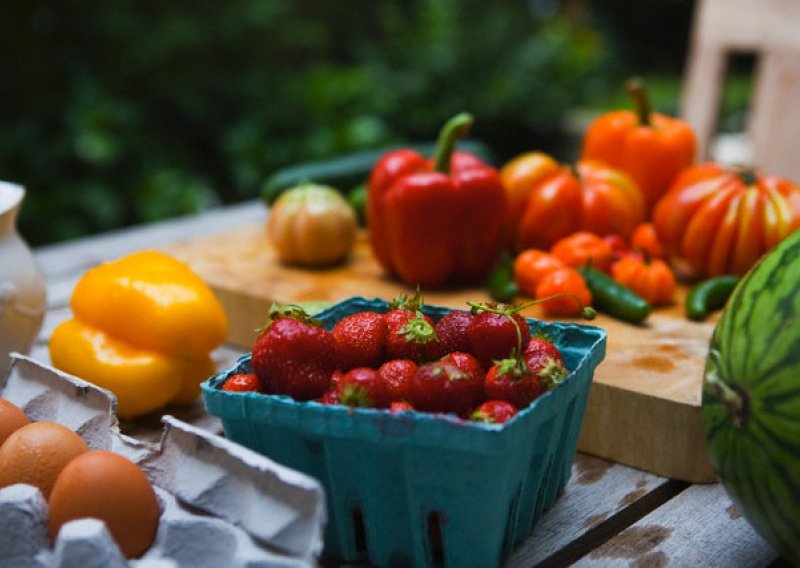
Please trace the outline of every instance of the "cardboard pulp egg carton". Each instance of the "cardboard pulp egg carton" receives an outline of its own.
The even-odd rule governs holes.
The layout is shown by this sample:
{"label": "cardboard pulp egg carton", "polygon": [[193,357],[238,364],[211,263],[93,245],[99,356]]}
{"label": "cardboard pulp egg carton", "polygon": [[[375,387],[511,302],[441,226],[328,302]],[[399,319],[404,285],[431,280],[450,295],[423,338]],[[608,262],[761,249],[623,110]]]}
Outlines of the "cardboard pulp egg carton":
{"label": "cardboard pulp egg carton", "polygon": [[152,482],[162,510],[155,542],[141,558],[126,561],[101,521],[94,519],[75,520],[63,526],[54,544],[50,541],[47,523],[47,504],[38,489],[21,483],[0,489],[0,566],[64,567],[68,566],[145,567],[190,566],[200,568],[245,566],[250,567],[314,566],[321,551],[326,514],[324,492],[318,481],[228,440],[192,426],[168,415],[163,418],[164,432],[158,444],[137,440],[120,433],[115,412],[116,401],[110,392],[22,355],[13,354],[8,377],[0,377],[0,395],[24,410],[31,420],[57,422],[80,434],[91,449],[113,450],[138,464]]}

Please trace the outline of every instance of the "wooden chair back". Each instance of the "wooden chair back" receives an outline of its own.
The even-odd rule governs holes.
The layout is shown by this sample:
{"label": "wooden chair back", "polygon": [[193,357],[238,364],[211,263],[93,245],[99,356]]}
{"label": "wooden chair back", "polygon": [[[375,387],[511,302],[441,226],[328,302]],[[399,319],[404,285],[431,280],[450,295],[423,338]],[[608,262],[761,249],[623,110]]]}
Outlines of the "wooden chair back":
{"label": "wooden chair back", "polygon": [[699,159],[708,159],[710,144],[715,134],[729,55],[737,53],[753,53],[756,57],[756,68],[746,133],[750,159],[748,164],[768,173],[782,175],[800,184],[800,0],[697,0],[693,22],[682,100],[681,115],[695,128],[698,138]]}

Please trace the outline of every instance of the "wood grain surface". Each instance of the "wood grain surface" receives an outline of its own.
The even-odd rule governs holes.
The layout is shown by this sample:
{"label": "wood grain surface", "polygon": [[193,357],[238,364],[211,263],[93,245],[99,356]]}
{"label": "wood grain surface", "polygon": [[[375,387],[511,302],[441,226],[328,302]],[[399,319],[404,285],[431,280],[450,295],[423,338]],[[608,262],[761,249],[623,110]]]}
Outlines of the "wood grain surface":
{"label": "wood grain surface", "polygon": [[[674,305],[656,310],[643,325],[635,326],[602,315],[590,323],[605,328],[608,333],[607,357],[596,371],[579,443],[579,450],[671,478],[702,483],[715,481],[715,476],[707,457],[701,427],[701,381],[705,358],[714,322],[693,323],[683,316],[682,300],[686,290],[681,288]],[[228,314],[230,323],[229,341],[244,348],[250,348],[272,302],[339,301],[355,295],[388,299],[413,292],[412,288],[387,277],[374,260],[365,233],[360,234],[353,252],[347,262],[336,267],[312,270],[281,265],[268,241],[262,222],[172,245],[165,250],[189,264],[214,290]],[[423,291],[427,304],[465,308],[467,301],[487,301],[489,291],[483,287]],[[529,317],[544,317],[536,306],[522,312]]]}

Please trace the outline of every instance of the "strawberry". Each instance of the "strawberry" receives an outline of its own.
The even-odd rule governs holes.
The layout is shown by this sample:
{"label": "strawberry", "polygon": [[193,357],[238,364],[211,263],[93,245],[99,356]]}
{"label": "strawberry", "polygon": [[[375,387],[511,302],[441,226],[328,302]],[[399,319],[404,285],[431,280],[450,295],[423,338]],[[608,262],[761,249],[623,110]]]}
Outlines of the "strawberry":
{"label": "strawberry", "polygon": [[253,369],[266,393],[287,395],[299,400],[309,400],[319,397],[328,389],[331,376],[336,367],[337,353],[336,342],[332,334],[321,326],[321,322],[310,317],[298,306],[273,306],[270,310],[268,323],[263,327],[255,341],[252,356]]}
{"label": "strawberry", "polygon": [[390,310],[385,315],[385,320],[388,328],[385,354],[387,359],[410,359],[414,361],[423,361],[426,357],[426,350],[429,350],[428,344],[437,341],[433,320],[422,312],[422,300],[419,291],[411,300],[401,295],[390,304]]}
{"label": "strawberry", "polygon": [[469,374],[472,381],[480,383],[482,389],[485,374],[479,361],[472,354],[460,351],[457,351],[444,356],[442,360],[452,364]]}
{"label": "strawberry", "polygon": [[475,314],[471,324],[466,331],[469,344],[469,352],[475,355],[485,369],[490,368],[494,361],[508,358],[514,350],[519,354],[526,348],[531,337],[530,329],[524,318],[517,313],[517,308],[502,304],[488,303],[490,304],[470,304],[473,308]]}
{"label": "strawberry", "polygon": [[558,349],[551,343],[545,339],[537,338],[532,340],[522,357],[530,371],[540,377],[546,390],[549,390],[564,380],[568,376],[568,371],[565,365],[563,357]]}
{"label": "strawberry", "polygon": [[232,392],[237,392],[260,391],[260,384],[255,374],[251,373],[240,373],[229,376],[222,386],[220,390]]}
{"label": "strawberry", "polygon": [[409,385],[409,401],[415,409],[425,411],[464,414],[474,405],[481,395],[481,383],[470,374],[452,363],[442,360],[422,364],[412,378]]}
{"label": "strawberry", "polygon": [[380,366],[378,370],[378,374],[391,401],[402,401],[406,399],[408,395],[408,388],[411,378],[418,368],[416,363],[408,359],[393,359]]}
{"label": "strawberry", "polygon": [[381,408],[388,407],[391,401],[387,391],[376,370],[365,367],[359,367],[350,370],[343,375],[336,386],[336,392],[341,403],[352,407],[362,407]]}
{"label": "strawberry", "polygon": [[337,343],[340,361],[340,368],[344,371],[358,367],[367,367],[376,368],[383,362],[387,331],[387,325],[384,315],[376,312],[360,312],[345,317],[335,324],[332,331]]}
{"label": "strawberry", "polygon": [[524,357],[539,355],[549,357],[563,366],[566,367],[562,353],[548,337],[539,331],[532,337],[524,352]]}
{"label": "strawberry", "polygon": [[518,413],[518,408],[512,403],[502,400],[489,400],[479,405],[470,416],[471,420],[480,422],[501,424],[506,422]]}
{"label": "strawberry", "polygon": [[515,356],[499,361],[490,368],[485,377],[484,391],[487,399],[503,400],[512,403],[518,408],[524,408],[528,406],[547,390],[546,380],[537,373],[531,370],[523,359],[515,355]]}
{"label": "strawberry", "polygon": [[406,411],[410,411],[414,409],[408,402],[402,401],[393,401],[390,405],[389,409],[392,413],[396,413]]}
{"label": "strawberry", "polygon": [[438,359],[450,353],[457,352],[465,352],[469,351],[469,345],[467,335],[467,330],[472,321],[473,316],[470,312],[462,310],[453,310],[444,315],[435,325],[435,331],[439,341],[429,343],[429,349],[427,355],[429,360],[433,360]]}
{"label": "strawberry", "polygon": [[336,405],[341,404],[337,390],[335,388],[331,388],[324,392],[321,396],[316,399],[316,401],[322,404],[331,405]]}

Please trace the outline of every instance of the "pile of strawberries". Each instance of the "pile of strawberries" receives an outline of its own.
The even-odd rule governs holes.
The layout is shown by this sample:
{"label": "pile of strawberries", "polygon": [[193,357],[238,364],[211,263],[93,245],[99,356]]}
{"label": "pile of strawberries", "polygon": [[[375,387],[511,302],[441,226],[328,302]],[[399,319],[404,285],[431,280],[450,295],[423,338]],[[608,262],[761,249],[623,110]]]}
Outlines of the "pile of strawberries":
{"label": "pile of strawberries", "polygon": [[418,294],[412,298],[400,297],[391,303],[386,313],[364,311],[343,318],[329,331],[297,306],[272,306],[269,321],[256,340],[252,355],[253,374],[232,375],[221,387],[225,390],[256,390],[264,393],[287,395],[299,401],[314,400],[326,404],[341,404],[353,407],[389,408],[393,411],[410,410],[455,414],[466,419],[500,423],[506,421],[568,375],[562,354],[553,343],[541,334],[533,335],[518,308],[501,304],[470,304],[470,310],[452,310],[435,322],[422,311],[422,298]]}

